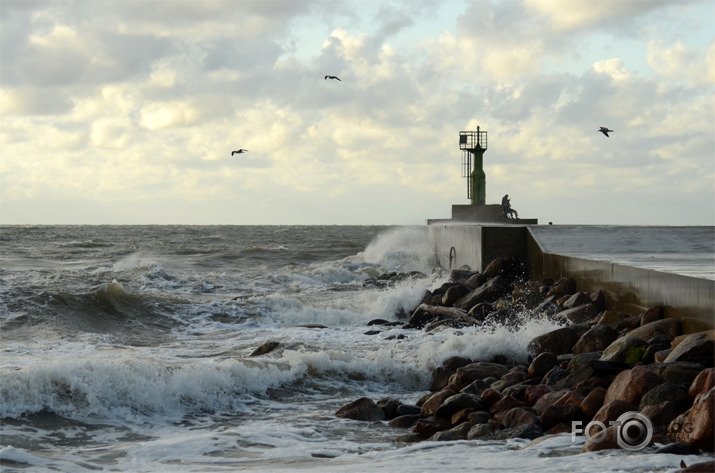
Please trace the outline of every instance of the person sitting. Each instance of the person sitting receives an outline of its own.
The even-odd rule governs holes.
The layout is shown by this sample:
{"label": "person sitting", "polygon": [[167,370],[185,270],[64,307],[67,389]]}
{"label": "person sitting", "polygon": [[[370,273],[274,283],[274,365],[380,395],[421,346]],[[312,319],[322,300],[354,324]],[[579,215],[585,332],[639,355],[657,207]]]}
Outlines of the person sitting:
{"label": "person sitting", "polygon": [[511,208],[510,200],[508,194],[506,194],[502,199],[502,204],[501,202],[504,217],[509,218],[510,216],[518,218],[518,213],[515,209]]}

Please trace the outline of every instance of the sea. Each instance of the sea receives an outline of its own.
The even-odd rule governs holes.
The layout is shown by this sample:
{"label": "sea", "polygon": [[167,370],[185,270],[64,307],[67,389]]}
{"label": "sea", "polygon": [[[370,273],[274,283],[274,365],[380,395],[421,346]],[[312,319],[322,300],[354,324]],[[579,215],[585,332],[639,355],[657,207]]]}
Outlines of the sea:
{"label": "sea", "polygon": [[[562,434],[536,440],[411,442],[399,440],[407,431],[379,422],[363,422],[335,417],[338,408],[363,396],[378,401],[388,396],[413,405],[428,392],[432,370],[452,355],[487,361],[500,354],[514,361],[526,361],[528,341],[557,327],[551,322],[525,315],[513,325],[423,331],[403,328],[401,324],[371,325],[370,321],[402,322],[427,291],[449,280],[449,271],[436,265],[425,226],[5,226],[0,227],[0,472],[278,472],[301,471],[358,472],[676,472],[680,465],[713,459],[707,455],[655,454],[659,444],[637,452],[618,450],[580,454],[585,438]],[[267,342],[277,343],[276,349],[260,355],[253,352]],[[405,276],[388,282],[379,276],[393,272]]]}

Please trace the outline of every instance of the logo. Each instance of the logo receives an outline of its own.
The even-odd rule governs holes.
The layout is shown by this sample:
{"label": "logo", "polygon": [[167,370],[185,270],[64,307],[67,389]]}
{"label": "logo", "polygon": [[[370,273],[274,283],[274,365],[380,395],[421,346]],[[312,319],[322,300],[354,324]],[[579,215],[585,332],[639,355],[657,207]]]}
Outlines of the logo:
{"label": "logo", "polygon": [[[634,411],[630,411],[619,416],[617,420],[609,422],[609,426],[614,426],[613,432],[614,438],[620,448],[631,451],[638,451],[647,447],[651,442],[653,435],[653,425],[649,418],[643,414]],[[606,425],[602,422],[598,421],[592,421],[587,424],[585,429],[580,429],[582,421],[574,421],[572,424],[572,441],[576,441],[576,435],[583,433],[588,440],[594,443],[599,443],[605,440],[608,434]]]}

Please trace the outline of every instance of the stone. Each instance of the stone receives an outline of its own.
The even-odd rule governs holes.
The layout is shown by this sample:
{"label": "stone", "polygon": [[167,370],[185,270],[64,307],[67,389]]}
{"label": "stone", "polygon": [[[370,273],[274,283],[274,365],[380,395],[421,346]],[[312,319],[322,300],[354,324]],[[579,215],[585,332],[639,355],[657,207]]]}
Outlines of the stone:
{"label": "stone", "polygon": [[396,414],[399,416],[410,415],[419,415],[421,411],[420,406],[408,404],[400,404],[397,408]]}
{"label": "stone", "polygon": [[554,284],[548,292],[547,296],[561,297],[565,295],[570,295],[576,292],[576,283],[574,279],[570,277],[565,277],[560,279]]}
{"label": "stone", "polygon": [[491,279],[497,276],[501,276],[508,282],[523,280],[527,279],[529,274],[529,267],[528,262],[521,258],[516,256],[499,256],[490,262],[484,270],[483,273],[487,279]]}
{"label": "stone", "polygon": [[538,384],[540,385],[528,386],[524,394],[523,399],[528,405],[533,405],[544,395],[553,391],[552,387],[542,384]]}
{"label": "stone", "polygon": [[675,442],[664,446],[658,449],[655,453],[671,454],[680,455],[697,455],[701,452],[695,445],[689,444],[679,443]]}
{"label": "stone", "polygon": [[499,421],[507,428],[516,427],[514,426],[529,424],[539,424],[540,421],[538,416],[530,409],[522,407],[517,407],[501,412],[494,416],[495,420]]}
{"label": "stone", "polygon": [[654,428],[660,431],[664,431],[668,426],[678,415],[682,411],[677,408],[673,402],[665,401],[659,404],[651,404],[646,406],[640,410],[640,413],[648,417]]}
{"label": "stone", "polygon": [[470,417],[471,413],[476,412],[475,409],[467,407],[460,410],[454,413],[450,418],[451,424],[455,426],[465,422],[470,422]]}
{"label": "stone", "polygon": [[567,389],[561,389],[563,390],[549,392],[543,395],[534,403],[533,407],[536,412],[538,416],[542,415],[546,408],[552,405],[555,405],[558,400],[565,396],[568,396],[571,391]]}
{"label": "stone", "polygon": [[442,305],[447,306],[451,306],[459,299],[465,296],[470,293],[473,289],[465,284],[458,284],[451,287],[446,291],[441,300]]}
{"label": "stone", "polygon": [[542,428],[535,424],[526,424],[493,432],[482,438],[489,440],[506,440],[514,438],[535,439],[544,435],[544,432]]}
{"label": "stone", "polygon": [[252,357],[263,355],[271,352],[275,350],[281,344],[276,341],[267,341],[253,351],[250,355]]}
{"label": "stone", "polygon": [[604,294],[602,290],[598,290],[590,294],[591,302],[595,306],[599,313],[605,310],[606,304],[606,299]]}
{"label": "stone", "polygon": [[601,422],[608,427],[609,422],[615,421],[624,413],[638,410],[636,405],[630,402],[619,400],[615,400],[606,403],[601,407],[593,417],[593,421]]}
{"label": "stone", "polygon": [[509,371],[503,364],[484,362],[475,362],[457,369],[452,381],[455,385],[460,386],[460,389],[468,385],[474,381],[491,377],[500,378]]}
{"label": "stone", "polygon": [[523,402],[518,400],[511,396],[505,396],[490,407],[489,412],[493,417],[495,413],[506,411],[513,408],[518,407],[525,407],[528,405]]}
{"label": "stone", "polygon": [[482,424],[477,424],[472,427],[468,433],[467,438],[469,440],[486,438],[488,435],[492,434],[495,430],[493,426],[487,423],[480,423]]}
{"label": "stone", "polygon": [[583,324],[593,319],[598,315],[598,311],[594,305],[590,303],[585,304],[562,311],[552,316],[557,320],[574,324]]}
{"label": "stone", "polygon": [[430,386],[430,391],[437,391],[441,390],[447,386],[451,377],[454,373],[454,371],[441,366],[436,368],[432,372],[432,378]]}
{"label": "stone", "polygon": [[454,306],[467,312],[478,304],[486,302],[491,303],[495,302],[504,295],[508,294],[509,289],[502,277],[496,277],[454,302]]}
{"label": "stone", "polygon": [[420,414],[424,417],[432,416],[436,414],[437,410],[439,409],[446,399],[458,393],[452,390],[445,389],[432,395],[421,405],[421,409]]}
{"label": "stone", "polygon": [[514,285],[511,295],[514,304],[522,306],[527,309],[533,309],[543,302],[544,294],[541,290],[542,286],[540,282],[536,281],[528,281]]}
{"label": "stone", "polygon": [[627,335],[618,339],[617,339],[604,350],[600,360],[604,361],[615,362],[638,363],[643,357],[643,355],[648,346],[647,343],[639,338]]}
{"label": "stone", "polygon": [[680,473],[711,473],[715,472],[715,460],[712,461],[700,462],[688,465],[683,469],[678,471]]}
{"label": "stone", "polygon": [[578,292],[568,297],[564,302],[560,303],[565,309],[569,309],[580,306],[586,304],[591,304],[592,300],[588,294],[583,292]]}
{"label": "stone", "polygon": [[374,421],[385,420],[385,416],[383,411],[375,402],[368,398],[364,397],[356,400],[340,408],[335,414],[338,417],[364,421]]}
{"label": "stone", "polygon": [[429,440],[438,441],[445,441],[466,440],[467,436],[473,425],[466,423],[462,423],[450,429],[443,431],[438,432],[433,435]]}
{"label": "stone", "polygon": [[691,408],[685,413],[674,420],[669,427],[669,433],[674,436],[676,441],[695,445],[700,449],[711,452],[715,451],[715,387],[708,391],[700,394],[696,397]]}
{"label": "stone", "polygon": [[388,426],[398,428],[409,428],[414,426],[420,418],[419,414],[412,414],[410,415],[405,415],[399,416],[394,418],[388,422]]}
{"label": "stone", "polygon": [[483,302],[475,305],[468,311],[468,315],[474,319],[479,322],[483,322],[496,310],[493,304],[487,302]]}
{"label": "stone", "polygon": [[572,352],[576,354],[603,351],[618,337],[618,332],[614,329],[607,325],[599,325],[597,324],[582,335],[573,347]]}
{"label": "stone", "polygon": [[620,333],[627,332],[633,330],[637,328],[641,325],[641,321],[640,316],[632,316],[634,317],[629,317],[623,320],[615,329]]}
{"label": "stone", "polygon": [[556,355],[550,352],[542,352],[533,359],[528,369],[528,375],[533,378],[541,379],[547,373],[558,363],[558,359]]}
{"label": "stone", "polygon": [[673,350],[668,356],[665,361],[666,363],[676,361],[696,362],[701,364],[706,367],[712,367],[715,363],[715,347],[713,331],[691,334],[683,339]]}
{"label": "stone", "polygon": [[412,430],[413,432],[423,438],[428,438],[432,436],[437,432],[449,429],[451,425],[448,419],[439,418],[435,416],[421,417],[415,424]]}
{"label": "stone", "polygon": [[[611,449],[620,449],[616,439],[615,426],[608,426],[604,437],[599,441],[593,440],[587,440],[582,447],[581,453],[593,452]],[[592,433],[591,436],[599,436],[595,433]]]}
{"label": "stone", "polygon": [[[654,354],[653,362],[656,363],[663,363],[667,357],[672,351],[672,349],[666,349],[664,350],[657,351]],[[644,353],[644,357],[645,359],[645,355]]]}
{"label": "stone", "polygon": [[507,387],[515,385],[528,379],[527,373],[518,371],[509,372],[500,378],[500,380],[492,384],[492,388],[499,391],[503,391]]}
{"label": "stone", "polygon": [[664,311],[662,306],[655,306],[650,308],[643,312],[640,316],[642,326],[646,325],[655,321],[660,320],[664,318]]}
{"label": "stone", "polygon": [[487,282],[487,277],[480,273],[476,273],[469,277],[464,283],[466,285],[474,289],[482,285]]}
{"label": "stone", "polygon": [[624,320],[630,317],[626,314],[622,313],[611,310],[604,310],[599,316],[597,320],[597,324],[602,325],[606,325],[614,329],[616,329]]}
{"label": "stone", "polygon": [[597,387],[588,393],[585,397],[581,403],[581,409],[586,418],[590,419],[594,417],[603,404],[607,390],[602,387]]}
{"label": "stone", "polygon": [[570,327],[563,327],[553,331],[543,334],[532,339],[527,346],[527,350],[533,355],[537,355],[545,352],[549,352],[557,355],[569,353],[578,339],[577,334]]}
{"label": "stone", "polygon": [[442,364],[443,367],[451,371],[456,371],[457,369],[467,365],[474,362],[468,358],[459,356],[453,356],[446,359]]}
{"label": "stone", "polygon": [[484,409],[484,405],[480,396],[466,393],[459,393],[445,399],[443,403],[437,409],[435,413],[436,416],[451,419],[454,413],[463,409],[468,408],[478,411]]}
{"label": "stone", "polygon": [[605,404],[618,400],[625,401],[637,405],[646,393],[657,386],[666,382],[664,378],[656,374],[641,366],[636,366],[630,370],[623,371],[617,375],[609,387],[604,399]]}
{"label": "stone", "polygon": [[670,382],[666,382],[656,386],[645,394],[642,398],[639,405],[639,409],[642,410],[648,406],[654,405],[658,405],[667,401],[671,402],[677,410],[676,414],[684,411],[690,407],[690,402],[687,393],[680,385]]}
{"label": "stone", "polygon": [[665,319],[660,319],[641,326],[632,330],[628,333],[629,336],[636,337],[646,342],[652,338],[657,334],[660,334],[671,340],[682,333],[682,327],[679,320],[672,318]]}
{"label": "stone", "polygon": [[377,406],[382,409],[386,419],[389,420],[394,418],[398,416],[398,408],[401,403],[400,401],[394,398],[383,398],[376,403]]}
{"label": "stone", "polygon": [[666,381],[686,386],[689,386],[705,367],[697,363],[685,362],[670,362],[668,363],[655,363],[650,365],[646,365],[646,368],[664,378]]}
{"label": "stone", "polygon": [[715,387],[715,368],[709,368],[701,371],[692,382],[688,390],[687,395],[688,398],[692,403],[699,394],[706,392]]}
{"label": "stone", "polygon": [[564,405],[554,405],[548,406],[538,418],[541,424],[545,429],[549,429],[560,423],[569,423],[578,420],[584,420],[584,416],[579,405],[573,404],[568,404]]}
{"label": "stone", "polygon": [[488,412],[484,411],[477,411],[469,413],[469,421],[473,424],[486,424],[490,420],[490,416]]}

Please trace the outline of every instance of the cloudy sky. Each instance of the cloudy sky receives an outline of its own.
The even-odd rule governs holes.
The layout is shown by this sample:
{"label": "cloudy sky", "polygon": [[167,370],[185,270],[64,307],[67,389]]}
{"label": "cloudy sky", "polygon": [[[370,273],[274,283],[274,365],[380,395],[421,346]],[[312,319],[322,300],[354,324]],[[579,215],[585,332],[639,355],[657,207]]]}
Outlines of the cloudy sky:
{"label": "cloudy sky", "polygon": [[[498,203],[506,192],[521,216],[562,224],[715,225],[715,2],[644,0],[392,0],[380,1],[266,0],[68,1],[0,0],[0,223],[235,224],[422,224],[428,218],[449,218],[452,204],[468,203],[457,134],[480,127],[490,135],[485,160],[487,203]],[[615,130],[609,139],[596,131],[601,125]],[[339,76],[343,82],[323,79],[327,73]],[[230,156],[239,147],[250,152]]]}

